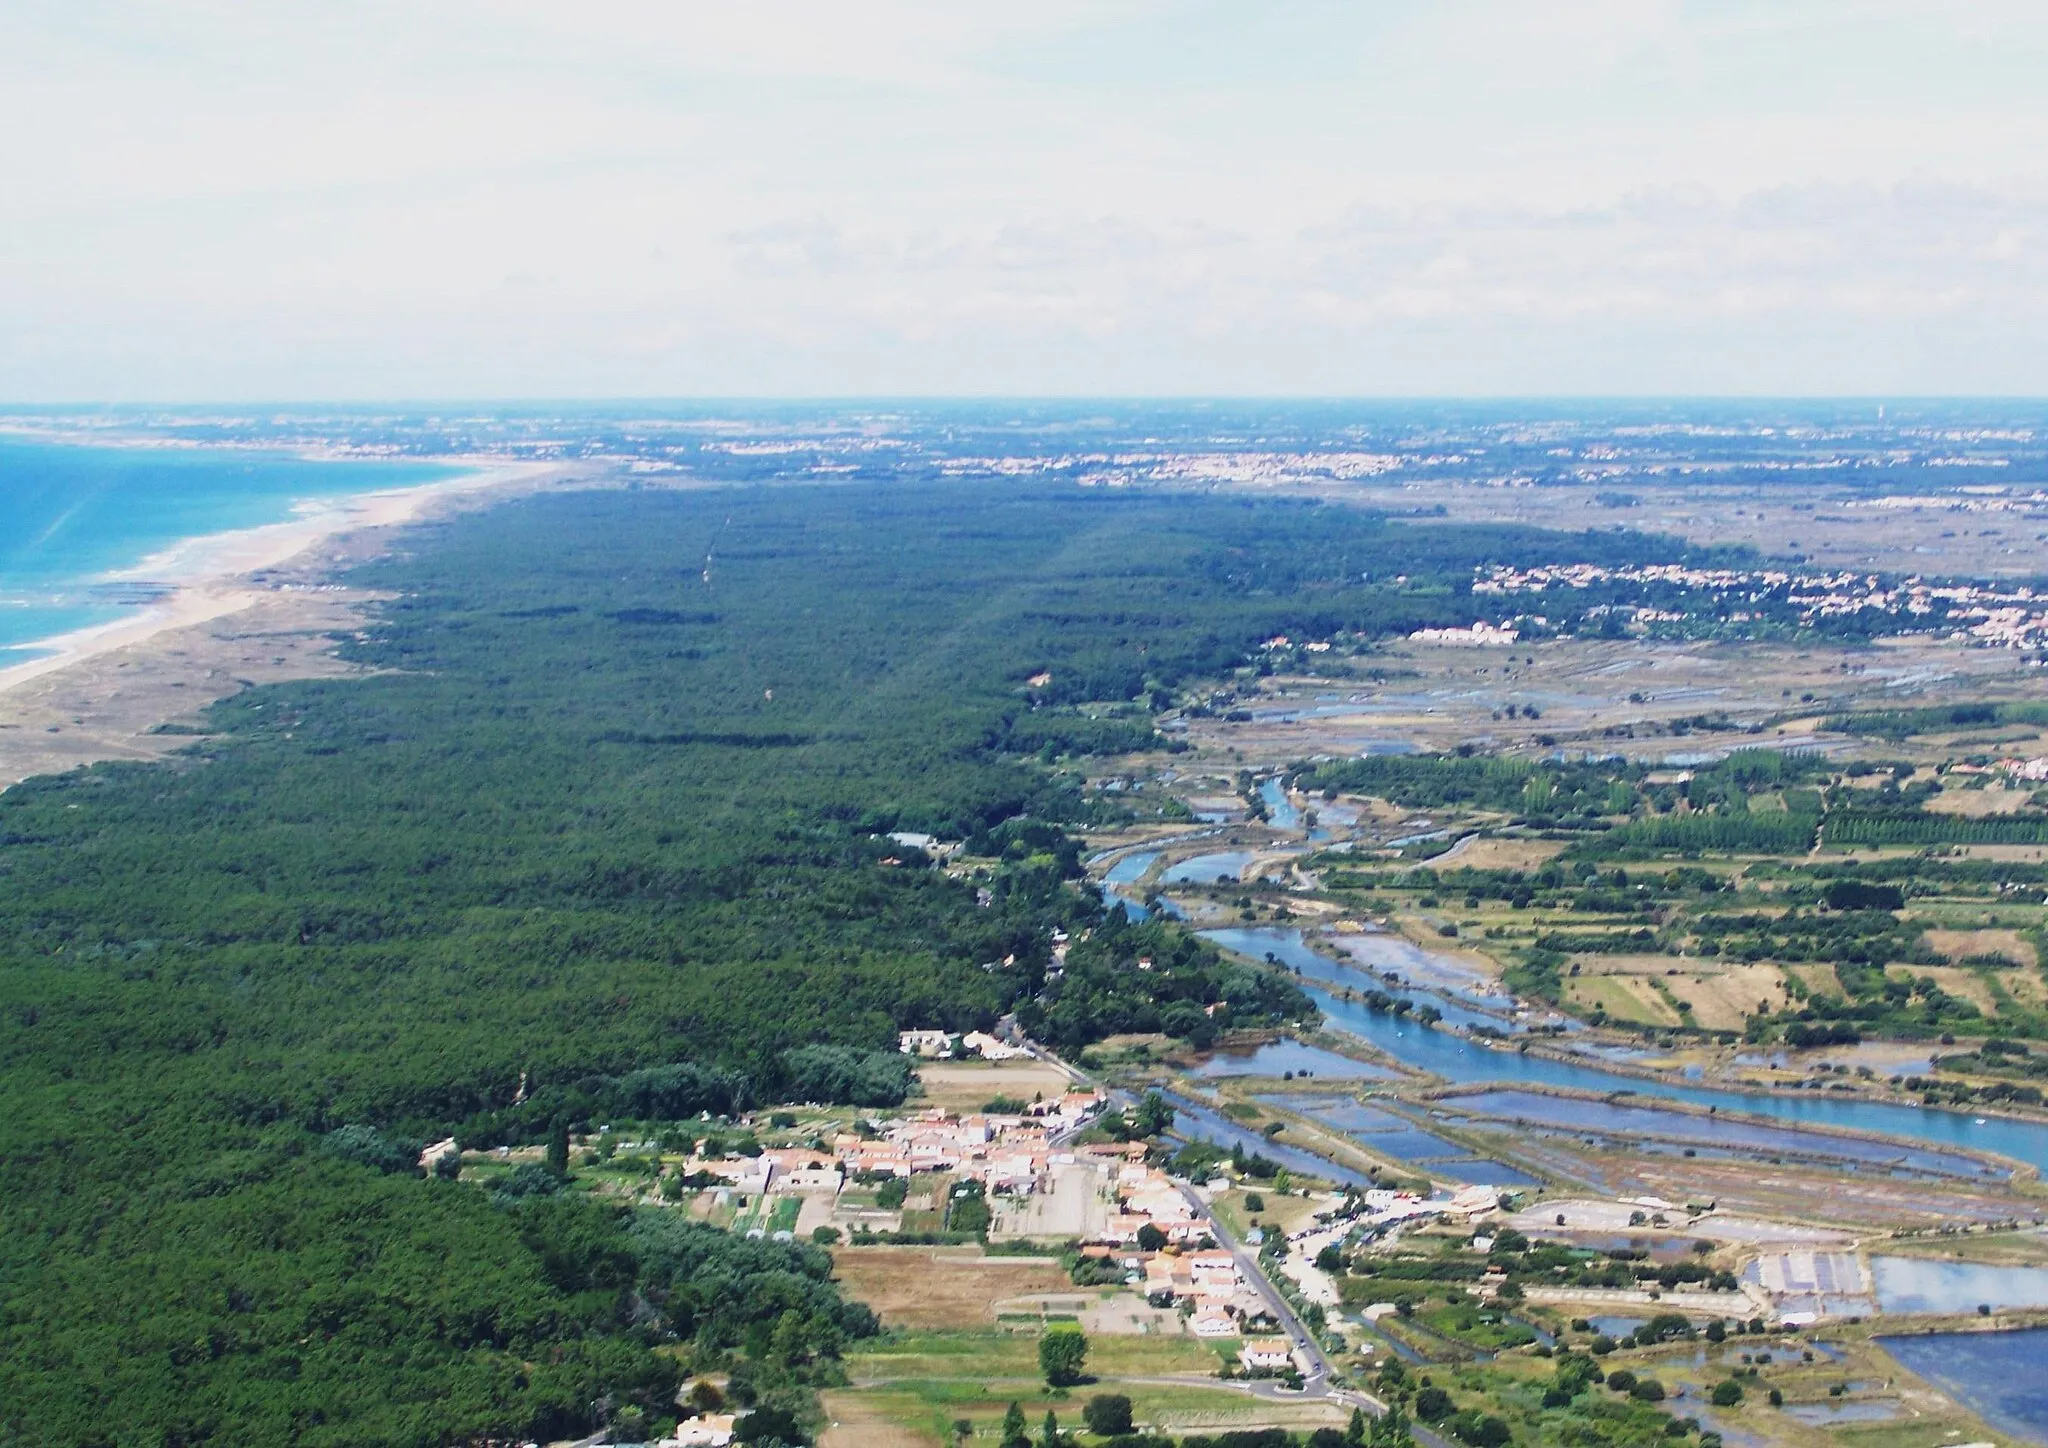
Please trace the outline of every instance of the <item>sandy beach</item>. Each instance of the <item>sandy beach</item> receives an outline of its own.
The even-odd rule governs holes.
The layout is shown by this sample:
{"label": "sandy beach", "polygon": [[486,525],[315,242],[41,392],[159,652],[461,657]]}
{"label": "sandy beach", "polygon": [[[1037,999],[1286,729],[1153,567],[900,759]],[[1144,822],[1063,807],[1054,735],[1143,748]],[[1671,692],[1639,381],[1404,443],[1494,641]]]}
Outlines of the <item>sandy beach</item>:
{"label": "sandy beach", "polygon": [[190,739],[154,733],[158,726],[193,715],[208,703],[256,684],[352,672],[332,654],[333,634],[359,627],[362,609],[375,595],[334,582],[335,569],[388,548],[393,531],[411,523],[518,493],[601,479],[587,466],[458,458],[448,460],[474,470],[440,482],[368,492],[325,503],[280,523],[187,539],[112,577],[167,585],[169,594],[125,617],[41,642],[48,652],[0,670],[0,789],[24,779],[98,760],[156,758]]}

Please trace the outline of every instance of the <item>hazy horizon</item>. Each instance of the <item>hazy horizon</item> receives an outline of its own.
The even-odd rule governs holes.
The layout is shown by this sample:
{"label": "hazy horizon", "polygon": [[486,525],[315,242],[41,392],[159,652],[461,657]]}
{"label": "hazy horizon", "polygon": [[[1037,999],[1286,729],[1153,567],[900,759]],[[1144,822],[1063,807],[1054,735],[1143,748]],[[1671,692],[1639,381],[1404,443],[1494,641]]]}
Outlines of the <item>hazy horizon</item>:
{"label": "hazy horizon", "polygon": [[351,5],[306,13],[237,3],[26,2],[0,18],[0,398],[206,401],[461,398],[2035,396],[2048,392],[2047,12],[2008,0],[1956,10],[1921,1],[1692,4],[1581,0],[1532,10],[1494,0],[1432,6],[1299,0],[1254,8],[1184,0],[1122,0],[1013,9],[924,3],[622,4],[572,15],[542,4]]}

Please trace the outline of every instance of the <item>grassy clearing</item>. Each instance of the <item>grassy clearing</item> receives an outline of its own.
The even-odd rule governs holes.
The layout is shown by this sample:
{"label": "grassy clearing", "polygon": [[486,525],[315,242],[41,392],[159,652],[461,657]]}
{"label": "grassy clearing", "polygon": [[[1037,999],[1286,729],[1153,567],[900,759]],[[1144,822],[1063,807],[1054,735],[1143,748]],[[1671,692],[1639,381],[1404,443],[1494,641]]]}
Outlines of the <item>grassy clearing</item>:
{"label": "grassy clearing", "polygon": [[962,1113],[978,1112],[990,1101],[1001,1096],[1028,1102],[1041,1094],[1049,1100],[1068,1090],[1069,1080],[1059,1069],[1038,1061],[996,1062],[925,1062],[917,1068],[923,1089],[922,1104]]}
{"label": "grassy clearing", "polygon": [[1994,787],[1987,787],[1979,790],[1946,790],[1930,799],[1925,806],[1928,812],[1970,818],[1982,818],[2016,813],[2029,806],[2032,792]]}
{"label": "grassy clearing", "polygon": [[1782,971],[1774,964],[1754,963],[1691,971],[1681,976],[1667,978],[1666,984],[1678,997],[1692,1005],[1694,1022],[1707,1029],[1741,1031],[1748,1015],[1756,1010],[1759,1002],[1768,1001],[1773,1010],[1781,1008],[1786,1000]]}
{"label": "grassy clearing", "polygon": [[1998,955],[2019,966],[2032,967],[2037,964],[2036,950],[2016,929],[1928,929],[1925,939],[1931,949],[1955,963],[1981,956]]}
{"label": "grassy clearing", "polygon": [[1682,1018],[1657,992],[1647,979],[1630,975],[1582,975],[1572,981],[1568,998],[1572,1004],[1587,1010],[1602,1009],[1613,1019],[1633,1023],[1662,1026],[1678,1025]]}
{"label": "grassy clearing", "polygon": [[1907,968],[1905,972],[1914,978],[1931,977],[1942,990],[1973,1005],[1988,1018],[1998,1015],[1999,1004],[1993,992],[1977,970],[1960,967],[1928,967],[1916,966]]}
{"label": "grassy clearing", "polygon": [[[1274,1425],[1298,1427],[1341,1421],[1335,1410],[1315,1404],[1268,1404],[1233,1389],[1203,1384],[1238,1347],[1235,1339],[1211,1345],[1189,1339],[1091,1337],[1087,1369],[1094,1381],[1062,1397],[1048,1392],[1039,1375],[1035,1334],[904,1333],[847,1357],[847,1366],[857,1388],[828,1396],[828,1406],[843,1425],[856,1420],[861,1437],[828,1438],[823,1448],[862,1448],[888,1440],[875,1435],[887,1424],[900,1428],[903,1441],[947,1440],[956,1419],[969,1419],[984,1433],[994,1431],[1011,1401],[1020,1403],[1035,1434],[1048,1408],[1068,1427],[1078,1427],[1081,1407],[1093,1392],[1116,1392],[1131,1396],[1137,1421],[1182,1432]],[[1168,1378],[1186,1379],[1185,1384],[1156,1381]]]}
{"label": "grassy clearing", "polygon": [[888,1327],[924,1329],[981,1329],[992,1323],[995,1303],[1029,1294],[1074,1291],[1066,1273],[1055,1262],[1024,1258],[984,1258],[958,1247],[843,1247],[834,1251],[835,1277],[849,1296],[868,1304]]}
{"label": "grassy clearing", "polygon": [[931,1416],[915,1394],[842,1390],[820,1396],[829,1424],[819,1437],[819,1448],[939,1448],[951,1438],[940,1423],[925,1424],[922,1420]]}
{"label": "grassy clearing", "polygon": [[1565,842],[1548,840],[1487,838],[1473,840],[1458,851],[1455,863],[1479,869],[1537,869],[1567,848]]}

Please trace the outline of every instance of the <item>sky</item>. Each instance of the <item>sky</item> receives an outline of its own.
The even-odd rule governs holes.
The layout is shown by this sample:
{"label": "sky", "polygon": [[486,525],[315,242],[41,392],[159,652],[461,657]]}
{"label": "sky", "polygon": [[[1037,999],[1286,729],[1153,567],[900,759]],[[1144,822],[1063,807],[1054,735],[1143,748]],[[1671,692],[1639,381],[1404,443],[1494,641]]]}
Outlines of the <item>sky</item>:
{"label": "sky", "polygon": [[959,0],[5,0],[0,5],[0,398],[17,402],[832,395],[2043,395],[2048,378],[2048,5],[1730,0],[1036,0],[1002,5]]}

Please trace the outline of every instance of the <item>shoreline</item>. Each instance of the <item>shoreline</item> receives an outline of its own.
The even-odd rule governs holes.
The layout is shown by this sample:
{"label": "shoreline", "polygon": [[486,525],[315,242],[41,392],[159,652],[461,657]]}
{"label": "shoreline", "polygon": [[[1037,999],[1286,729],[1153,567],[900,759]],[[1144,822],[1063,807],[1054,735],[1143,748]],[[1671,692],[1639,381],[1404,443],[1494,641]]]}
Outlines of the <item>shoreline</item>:
{"label": "shoreline", "polygon": [[362,628],[366,610],[382,596],[336,580],[337,569],[376,556],[406,526],[507,498],[563,486],[607,486],[610,470],[578,463],[456,456],[437,460],[465,470],[453,477],[326,498],[284,521],[183,539],[105,578],[161,584],[166,594],[120,617],[24,645],[49,650],[0,669],[0,793],[27,779],[105,762],[158,760],[191,743],[192,730],[170,731],[165,726],[196,718],[210,704],[252,687],[298,679],[357,677],[363,671],[336,658],[335,638]]}
{"label": "shoreline", "polygon": [[102,575],[106,582],[153,582],[166,586],[166,596],[134,610],[133,615],[10,646],[9,650],[36,651],[33,656],[0,668],[0,699],[33,680],[68,669],[110,652],[146,643],[165,632],[210,622],[251,607],[264,593],[250,576],[289,564],[314,548],[348,533],[415,522],[443,500],[515,486],[560,470],[561,464],[456,458],[450,464],[475,469],[444,480],[352,494],[314,504],[298,516],[283,521],[182,539],[128,567]]}

